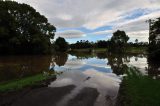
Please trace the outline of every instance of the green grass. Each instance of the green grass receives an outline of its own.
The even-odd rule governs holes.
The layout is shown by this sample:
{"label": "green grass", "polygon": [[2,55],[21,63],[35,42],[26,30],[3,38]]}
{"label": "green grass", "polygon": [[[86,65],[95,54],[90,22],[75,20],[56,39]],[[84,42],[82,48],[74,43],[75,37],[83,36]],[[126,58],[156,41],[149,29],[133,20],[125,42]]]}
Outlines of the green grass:
{"label": "green grass", "polygon": [[91,48],[88,48],[84,49],[74,49],[70,51],[77,52],[92,52],[94,49],[94,52],[106,52],[108,50],[105,48],[93,48],[95,49]]}
{"label": "green grass", "polygon": [[[126,50],[127,53],[141,53],[146,54],[147,50],[147,47],[128,47]],[[107,48],[93,48],[95,49],[89,48],[85,48],[87,49],[74,49],[70,51],[77,52],[91,52],[93,49],[95,53],[96,51],[97,53],[102,52],[107,52]]]}
{"label": "green grass", "polygon": [[139,73],[136,71],[132,69],[127,73],[128,76],[124,78],[120,88],[120,97],[119,97],[121,105],[119,106],[160,106],[160,82],[159,80],[155,80],[147,76],[144,76]]}
{"label": "green grass", "polygon": [[4,83],[0,83],[0,92],[1,92],[16,91],[28,86],[30,86],[38,84],[38,82],[46,80],[50,78],[50,76],[41,74],[37,74],[39,75],[36,75],[20,79],[9,81]]}
{"label": "green grass", "polygon": [[145,47],[128,47],[126,51],[128,53],[144,53],[145,54],[147,50],[147,48]]}
{"label": "green grass", "polygon": [[105,48],[95,48],[95,50],[94,48],[95,52],[106,52],[108,50]]}

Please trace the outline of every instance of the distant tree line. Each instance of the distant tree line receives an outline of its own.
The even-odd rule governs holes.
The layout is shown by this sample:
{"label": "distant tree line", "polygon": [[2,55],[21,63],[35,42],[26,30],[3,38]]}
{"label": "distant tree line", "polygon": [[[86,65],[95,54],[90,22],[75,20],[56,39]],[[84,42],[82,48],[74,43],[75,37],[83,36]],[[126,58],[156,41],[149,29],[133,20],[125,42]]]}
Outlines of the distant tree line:
{"label": "distant tree line", "polygon": [[128,42],[128,46],[133,47],[148,47],[148,42],[138,42],[138,39],[135,39],[135,42]]}
{"label": "distant tree line", "polygon": [[50,41],[50,39],[53,39],[56,31],[56,28],[48,22],[47,18],[46,17],[42,15],[33,8],[30,6],[26,4],[21,4],[14,1],[5,1],[1,0],[0,3],[0,54],[44,54],[51,53],[52,51],[52,45]]}
{"label": "distant tree line", "polygon": [[118,31],[114,32],[112,37],[110,38],[112,39],[106,40],[99,40],[96,42],[90,42],[87,40],[83,40],[75,42],[77,43],[70,44],[70,48],[73,49],[79,49],[94,48],[107,48],[109,52],[125,52],[126,48],[129,47],[147,47],[148,45],[148,43],[146,42],[138,42],[138,39],[135,40],[135,43],[131,42],[127,42],[129,41],[129,38],[124,31],[116,30]]}
{"label": "distant tree line", "polygon": [[73,49],[81,49],[92,48],[94,46],[93,42],[89,42],[88,40],[81,40],[79,41],[75,42],[77,43],[71,44],[70,43],[70,48]]}

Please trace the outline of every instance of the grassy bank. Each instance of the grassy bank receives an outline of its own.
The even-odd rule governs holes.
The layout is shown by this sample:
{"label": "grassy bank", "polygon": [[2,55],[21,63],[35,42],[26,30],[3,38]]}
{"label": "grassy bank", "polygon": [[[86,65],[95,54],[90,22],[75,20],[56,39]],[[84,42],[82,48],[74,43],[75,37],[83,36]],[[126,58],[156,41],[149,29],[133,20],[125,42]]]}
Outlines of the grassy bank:
{"label": "grassy bank", "polygon": [[88,48],[84,49],[72,49],[71,52],[106,52],[108,50],[105,48]]}
{"label": "grassy bank", "polygon": [[44,81],[55,77],[55,75],[49,76],[51,75],[38,74],[36,75],[24,78],[14,80],[2,83],[0,83],[0,92],[4,92],[15,91],[19,90],[25,87],[36,85],[40,83],[42,81]]}
{"label": "grassy bank", "polygon": [[140,54],[138,53],[145,54],[147,53],[147,47],[128,47],[126,50],[127,53],[137,53]]}
{"label": "grassy bank", "polygon": [[124,78],[120,88],[118,100],[117,105],[120,106],[159,106],[160,104],[160,82],[159,80],[155,80],[147,76],[143,76],[136,71],[132,69],[127,73],[128,75],[128,76]]}
{"label": "grassy bank", "polygon": [[[87,49],[72,49],[71,52],[84,52],[85,53],[90,52],[94,52],[98,53],[103,52],[107,52],[107,48],[93,48],[95,49],[89,48],[85,48]],[[147,52],[147,47],[129,47],[126,49],[126,53],[132,53],[137,54],[141,53],[142,54],[146,54]]]}

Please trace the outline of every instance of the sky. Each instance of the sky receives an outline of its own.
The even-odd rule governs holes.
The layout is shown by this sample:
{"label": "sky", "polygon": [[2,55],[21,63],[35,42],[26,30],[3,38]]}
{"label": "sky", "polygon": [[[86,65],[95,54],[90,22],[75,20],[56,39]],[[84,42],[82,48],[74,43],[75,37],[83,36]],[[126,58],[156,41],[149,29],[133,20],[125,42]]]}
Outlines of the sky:
{"label": "sky", "polygon": [[95,42],[98,40],[106,40],[110,39],[113,34],[116,30],[124,30],[126,33],[130,38],[129,42],[134,42],[137,38],[139,42],[143,41],[144,42],[148,42],[149,30],[149,24],[145,21],[149,19],[154,19],[160,17],[160,0],[13,0],[19,2],[28,4],[35,8],[36,10],[47,17],[50,23],[54,25],[57,29],[56,36],[55,34],[55,39],[60,36],[60,37],[64,37],[69,43],[73,43],[79,40],[87,40]]}

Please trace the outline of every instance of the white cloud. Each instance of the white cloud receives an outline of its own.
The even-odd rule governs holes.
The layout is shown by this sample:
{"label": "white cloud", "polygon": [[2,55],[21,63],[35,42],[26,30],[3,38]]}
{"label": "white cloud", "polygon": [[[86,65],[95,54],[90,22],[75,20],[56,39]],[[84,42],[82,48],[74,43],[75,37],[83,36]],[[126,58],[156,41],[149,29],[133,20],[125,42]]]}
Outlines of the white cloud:
{"label": "white cloud", "polygon": [[127,31],[127,35],[129,35],[130,39],[131,37],[130,41],[134,42],[136,38],[137,39],[140,41],[143,41],[144,42],[148,41],[149,33],[149,31],[148,30],[144,30],[142,31],[128,32]]}
{"label": "white cloud", "polygon": [[[158,0],[150,1],[152,0],[133,0],[128,2],[128,0],[103,0],[100,1],[96,0],[33,0],[18,0],[16,1],[28,3],[34,7],[43,14],[47,16],[53,24],[54,24],[59,28],[66,27],[75,27],[84,26],[88,28],[96,28],[104,25],[112,21],[117,20],[121,14],[125,13],[125,12],[133,10],[139,8],[149,8],[153,9],[154,8],[158,8],[160,4],[159,4]],[[56,23],[62,23],[60,24],[55,24]]]}
{"label": "white cloud", "polygon": [[113,33],[113,30],[103,30],[105,31],[100,31],[89,33],[85,34],[88,35],[94,36],[103,35],[108,35]]}
{"label": "white cloud", "polygon": [[[53,25],[60,29],[63,28],[73,28],[84,27],[92,30],[100,27],[109,25],[114,27],[113,30],[115,30],[119,28],[127,31],[128,34],[131,31],[143,31],[148,29],[148,25],[145,22],[146,19],[159,17],[160,11],[159,12],[155,11],[156,12],[152,11],[150,13],[146,14],[144,14],[140,17],[138,17],[134,19],[125,19],[125,17],[131,15],[133,11],[138,9],[151,10],[156,10],[160,9],[160,0],[129,0],[131,1],[125,0],[33,0],[16,0],[16,1],[29,4],[35,8],[42,14],[46,16]],[[70,35],[66,35],[66,38],[73,38],[68,36]],[[79,33],[77,36],[80,36]],[[99,33],[101,32],[96,32]]]}
{"label": "white cloud", "polygon": [[85,36],[85,33],[81,31],[77,30],[65,30],[67,31],[58,32],[56,33],[56,37],[61,37],[69,39],[76,38],[80,38]]}

